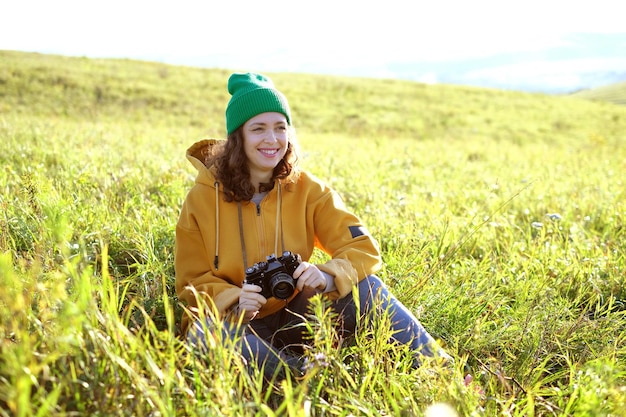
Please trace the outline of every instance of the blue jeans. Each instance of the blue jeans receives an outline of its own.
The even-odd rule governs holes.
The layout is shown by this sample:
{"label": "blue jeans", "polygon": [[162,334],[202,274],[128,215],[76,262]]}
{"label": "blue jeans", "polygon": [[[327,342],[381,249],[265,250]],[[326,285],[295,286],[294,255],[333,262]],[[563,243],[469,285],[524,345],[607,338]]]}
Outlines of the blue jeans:
{"label": "blue jeans", "polygon": [[[305,327],[300,325],[308,311],[308,300],[317,293],[311,289],[305,288],[283,309],[269,316],[253,320],[242,326],[225,321],[222,336],[231,340],[238,340],[236,345],[246,363],[254,363],[264,374],[267,380],[284,377],[287,367],[297,374],[301,373],[303,348],[307,344]],[[373,319],[375,314],[389,313],[394,342],[408,345],[415,354],[415,366],[419,366],[419,356],[440,357],[451,362],[451,357],[440,348],[435,340],[424,328],[415,316],[399,301],[393,296],[383,282],[376,275],[370,275],[358,283],[358,295],[361,316]],[[357,322],[357,310],[354,298],[351,294],[332,302],[331,307],[338,315],[337,330],[340,336],[345,338],[354,334]],[[213,327],[211,322],[203,324],[196,322],[190,329],[187,336],[189,342],[197,346],[207,346],[204,331]]]}

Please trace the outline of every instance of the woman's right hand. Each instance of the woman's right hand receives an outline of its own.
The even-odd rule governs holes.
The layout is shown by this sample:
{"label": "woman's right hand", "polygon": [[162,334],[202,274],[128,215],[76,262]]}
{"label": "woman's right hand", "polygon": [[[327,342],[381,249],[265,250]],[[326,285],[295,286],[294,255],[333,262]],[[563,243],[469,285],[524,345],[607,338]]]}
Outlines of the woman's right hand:
{"label": "woman's right hand", "polygon": [[260,294],[262,287],[252,284],[243,284],[239,298],[239,303],[237,309],[237,314],[243,314],[243,321],[247,322],[254,319],[260,309],[268,300]]}

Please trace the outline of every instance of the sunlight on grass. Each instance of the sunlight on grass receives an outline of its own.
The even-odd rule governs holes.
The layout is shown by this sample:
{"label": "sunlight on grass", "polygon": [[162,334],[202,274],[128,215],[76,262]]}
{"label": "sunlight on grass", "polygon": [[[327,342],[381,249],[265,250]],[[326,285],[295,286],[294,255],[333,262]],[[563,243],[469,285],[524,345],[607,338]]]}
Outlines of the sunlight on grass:
{"label": "sunlight on grass", "polygon": [[[180,206],[194,176],[184,157],[185,149],[200,137],[222,137],[226,71],[194,69],[128,61],[80,59],[0,52],[0,208],[0,416],[62,415],[421,416],[446,407],[461,416],[560,416],[621,415],[626,399],[626,194],[622,173],[626,172],[626,108],[569,98],[392,81],[281,74],[274,77],[292,101],[305,167],[334,187],[366,224],[380,245],[385,265],[381,277],[456,359],[450,368],[431,362],[413,370],[410,352],[391,343],[384,316],[351,341],[340,339],[331,326],[333,317],[321,298],[313,304],[307,329],[316,347],[307,353],[303,376],[275,382],[270,389],[214,332],[214,343],[201,355],[181,339],[176,325],[182,310],[175,296],[173,261],[174,228]],[[466,374],[474,376],[469,387],[462,383]]]}

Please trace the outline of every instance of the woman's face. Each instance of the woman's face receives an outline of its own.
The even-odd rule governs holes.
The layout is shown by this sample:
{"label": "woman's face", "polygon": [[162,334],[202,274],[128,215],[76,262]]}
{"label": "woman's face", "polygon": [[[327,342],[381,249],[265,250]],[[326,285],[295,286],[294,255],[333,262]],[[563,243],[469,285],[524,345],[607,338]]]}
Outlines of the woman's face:
{"label": "woman's face", "polygon": [[248,164],[251,175],[259,177],[259,181],[268,181],[271,177],[272,172],[279,162],[284,156],[287,150],[288,142],[288,126],[286,118],[282,113],[274,112],[266,112],[258,115],[248,120],[243,126],[244,150],[248,160]]}

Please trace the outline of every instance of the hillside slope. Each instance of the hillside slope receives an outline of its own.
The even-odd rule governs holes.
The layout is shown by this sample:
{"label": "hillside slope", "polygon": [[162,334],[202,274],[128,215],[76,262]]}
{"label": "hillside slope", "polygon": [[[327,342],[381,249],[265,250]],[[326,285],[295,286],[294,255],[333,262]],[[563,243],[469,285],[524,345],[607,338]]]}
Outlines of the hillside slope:
{"label": "hillside slope", "polygon": [[571,95],[574,97],[607,102],[622,105],[626,105],[626,81],[622,82],[614,83],[605,86],[579,91]]}
{"label": "hillside slope", "polygon": [[[462,140],[469,137],[482,136],[498,140],[524,141],[569,139],[591,134],[600,134],[606,138],[616,137],[626,130],[626,109],[617,105],[574,98],[446,85],[429,85],[406,81],[279,73],[270,75],[278,86],[289,98],[297,128],[301,131],[374,138],[381,136],[423,139]],[[203,69],[129,60],[80,58],[7,51],[0,51],[0,114],[21,114],[39,117],[59,117],[82,120],[129,120],[139,123],[179,126],[193,126],[209,135],[221,137],[224,131],[224,111],[228,98],[226,83],[230,71],[219,69]]]}

